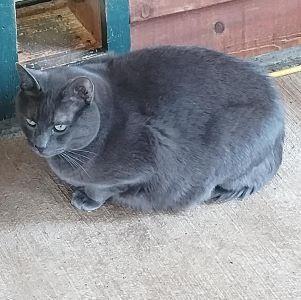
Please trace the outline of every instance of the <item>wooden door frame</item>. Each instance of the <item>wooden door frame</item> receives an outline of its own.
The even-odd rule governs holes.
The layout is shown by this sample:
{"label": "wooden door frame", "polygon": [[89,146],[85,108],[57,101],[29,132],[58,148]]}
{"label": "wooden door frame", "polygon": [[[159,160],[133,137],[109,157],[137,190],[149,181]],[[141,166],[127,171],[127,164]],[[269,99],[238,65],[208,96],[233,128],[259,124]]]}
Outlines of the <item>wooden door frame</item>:
{"label": "wooden door frame", "polygon": [[103,42],[103,46],[107,51],[121,54],[130,51],[131,46],[130,27],[130,19],[129,0],[100,0],[101,13]]}
{"label": "wooden door frame", "polygon": [[16,19],[15,12],[14,1],[10,0],[2,0],[0,3],[0,10],[1,14],[0,21],[0,42],[1,40],[0,49],[0,120],[12,117],[13,113],[13,100],[15,96],[17,89],[18,83],[16,71],[15,67],[15,63],[17,60],[16,30]]}

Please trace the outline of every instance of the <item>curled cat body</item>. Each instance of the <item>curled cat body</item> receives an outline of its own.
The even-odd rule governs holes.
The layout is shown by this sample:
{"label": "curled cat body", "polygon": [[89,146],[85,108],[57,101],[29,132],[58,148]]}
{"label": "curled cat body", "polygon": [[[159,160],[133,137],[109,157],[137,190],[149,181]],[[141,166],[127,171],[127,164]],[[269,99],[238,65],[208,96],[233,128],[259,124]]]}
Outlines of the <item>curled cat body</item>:
{"label": "curled cat body", "polygon": [[177,210],[195,204],[243,198],[257,191],[275,175],[281,163],[284,133],[284,115],[281,100],[270,79],[250,63],[215,51],[197,47],[179,47],[166,46],[135,51],[119,56],[107,56],[94,58],[78,65],[66,66],[45,70],[33,70],[17,65],[21,84],[16,100],[17,116],[29,144],[36,153],[45,158],[56,175],[75,188],[71,202],[76,208],[88,211],[95,210],[108,200],[135,209],[144,211]]}

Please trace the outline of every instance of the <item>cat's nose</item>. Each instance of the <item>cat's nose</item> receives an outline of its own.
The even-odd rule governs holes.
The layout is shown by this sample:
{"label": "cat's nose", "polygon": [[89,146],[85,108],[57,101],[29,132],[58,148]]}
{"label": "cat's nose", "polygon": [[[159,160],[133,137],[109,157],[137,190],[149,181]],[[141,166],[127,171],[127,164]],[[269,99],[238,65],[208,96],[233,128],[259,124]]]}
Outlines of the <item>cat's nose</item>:
{"label": "cat's nose", "polygon": [[43,153],[43,151],[47,148],[45,147],[40,147],[36,145],[35,144],[35,148],[41,153]]}

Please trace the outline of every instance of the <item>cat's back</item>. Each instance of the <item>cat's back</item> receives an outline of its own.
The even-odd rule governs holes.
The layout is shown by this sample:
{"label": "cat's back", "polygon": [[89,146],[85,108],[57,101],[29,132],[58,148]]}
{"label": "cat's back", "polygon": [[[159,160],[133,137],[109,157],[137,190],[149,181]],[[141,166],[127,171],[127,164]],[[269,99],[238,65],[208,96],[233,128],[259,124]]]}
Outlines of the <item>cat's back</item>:
{"label": "cat's back", "polygon": [[281,119],[282,109],[279,97],[269,78],[251,63],[214,51],[198,47],[181,47],[165,46],[161,47],[139,50],[113,59],[110,68],[110,76],[114,86],[116,98],[120,100],[120,106],[129,102],[143,114],[164,119],[172,118],[185,121],[185,126],[189,125],[190,120],[199,124],[208,120],[200,117],[206,114],[224,114],[244,111],[252,115],[254,119],[263,118],[278,114]]}
{"label": "cat's back", "polygon": [[261,104],[266,101],[270,102],[270,100],[276,96],[275,90],[272,86],[269,78],[262,73],[257,66],[250,63],[224,54],[219,52],[198,47],[170,46],[161,46],[163,47],[151,48],[135,51],[125,55],[117,57],[113,59],[109,69],[111,79],[114,84],[115,91],[119,91],[125,95],[130,94],[132,99],[137,98],[136,100],[140,102],[144,99],[149,104],[153,103],[162,105],[166,102],[179,100],[183,105],[198,102],[205,106],[208,104],[213,107],[226,104],[230,101],[238,101],[241,103],[252,101],[255,106],[258,100]]}

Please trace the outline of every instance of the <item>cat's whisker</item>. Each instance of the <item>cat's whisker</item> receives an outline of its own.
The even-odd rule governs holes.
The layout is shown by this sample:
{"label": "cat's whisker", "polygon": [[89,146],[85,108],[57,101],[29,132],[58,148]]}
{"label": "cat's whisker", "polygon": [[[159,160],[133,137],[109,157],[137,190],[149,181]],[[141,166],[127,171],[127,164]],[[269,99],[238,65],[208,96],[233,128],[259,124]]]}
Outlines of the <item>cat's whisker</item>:
{"label": "cat's whisker", "polygon": [[64,155],[59,155],[60,159],[61,157],[63,161],[64,161],[71,166],[72,169],[74,169],[73,165],[69,162],[70,161],[63,156]]}
{"label": "cat's whisker", "polygon": [[78,162],[80,161],[81,163],[85,163],[83,161],[79,160],[80,159],[74,157],[70,155],[70,153],[67,154],[65,151],[65,155],[68,156],[71,161],[73,161],[73,164],[80,168],[85,172],[87,176],[91,178],[89,174],[85,168]]}
{"label": "cat's whisker", "polygon": [[87,160],[85,161],[82,159],[74,155],[71,154],[73,153],[68,152],[69,157],[70,157],[83,164],[87,162]]}
{"label": "cat's whisker", "polygon": [[70,161],[68,157],[69,156],[67,156],[63,153],[62,153],[58,156],[62,157],[74,170],[75,167]]}
{"label": "cat's whisker", "polygon": [[67,155],[65,153],[64,158],[69,164],[72,168],[76,170],[78,167],[72,159],[71,161],[71,158]]}
{"label": "cat's whisker", "polygon": [[69,154],[65,153],[66,160],[67,158],[69,162],[70,160],[70,163],[73,163],[71,164],[77,168],[81,166],[78,161],[76,161],[73,157],[72,158]]}
{"label": "cat's whisker", "polygon": [[87,153],[95,155],[97,155],[97,153],[86,150],[76,149],[71,149],[72,151],[81,152]]}
{"label": "cat's whisker", "polygon": [[78,156],[88,159],[86,160],[90,160],[92,157],[87,156],[80,153],[77,153],[73,151],[67,151],[67,152],[72,154],[75,155],[80,155]]}

